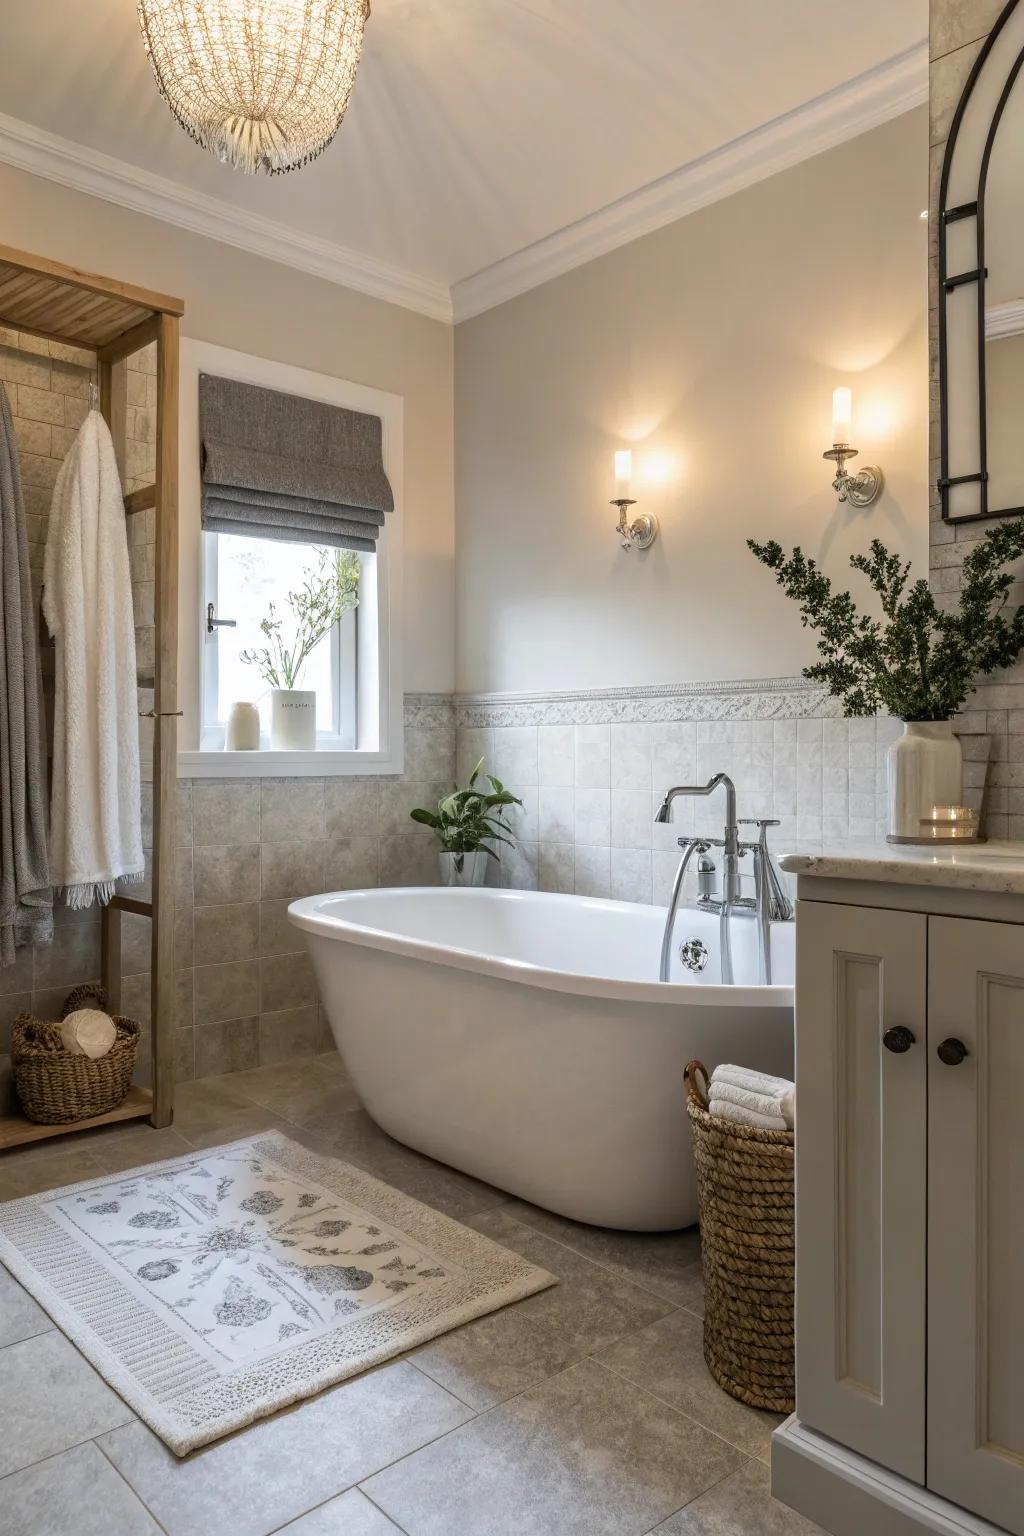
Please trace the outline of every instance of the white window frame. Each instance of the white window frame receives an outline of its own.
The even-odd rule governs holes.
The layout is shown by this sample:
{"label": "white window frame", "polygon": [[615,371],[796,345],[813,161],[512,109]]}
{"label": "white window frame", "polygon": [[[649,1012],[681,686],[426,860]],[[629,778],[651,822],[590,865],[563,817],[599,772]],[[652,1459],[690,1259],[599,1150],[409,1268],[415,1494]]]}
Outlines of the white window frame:
{"label": "white window frame", "polygon": [[[179,702],[183,710],[179,736],[178,771],[180,776],[231,777],[354,775],[403,772],[404,764],[401,617],[404,404],[402,396],[189,338],[181,339],[179,486]],[[377,628],[378,645],[360,645],[356,661],[358,744],[353,750],[324,745],[313,751],[229,752],[202,748],[206,596],[200,506],[198,382],[201,371],[378,416],[382,423],[383,464],[394,494],[395,510],[386,520],[376,547],[376,583],[367,583],[360,600],[360,624]]]}
{"label": "white window frame", "polygon": [[[330,729],[317,729],[318,752],[354,750],[358,748],[359,642],[360,627],[358,609],[349,609],[326,637],[331,652],[332,716]],[[222,751],[226,722],[217,719],[219,700],[219,642],[222,630],[204,625],[201,662],[201,750]],[[202,610],[205,616],[212,604],[217,615],[230,620],[230,612],[221,608],[218,587],[219,543],[222,533],[202,531],[200,536],[203,583]],[[361,573],[360,594],[371,592],[376,582],[376,570],[368,563],[376,557],[360,554]]]}

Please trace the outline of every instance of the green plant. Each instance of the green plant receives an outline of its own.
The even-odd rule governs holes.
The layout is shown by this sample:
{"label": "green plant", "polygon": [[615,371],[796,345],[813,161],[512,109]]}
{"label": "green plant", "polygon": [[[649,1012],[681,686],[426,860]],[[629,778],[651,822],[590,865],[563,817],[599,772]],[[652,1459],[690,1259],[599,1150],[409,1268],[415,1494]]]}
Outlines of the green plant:
{"label": "green plant", "polygon": [[283,639],[283,621],[278,616],[273,602],[268,603],[268,610],[259,627],[269,644],[258,649],[241,651],[240,659],[243,663],[256,666],[265,682],[272,688],[293,689],[297,687],[307,657],[343,615],[359,604],[360,563],[355,552],[321,549],[317,566],[303,570],[303,584],[299,591],[287,593],[287,601],[294,617],[295,625],[290,646]]}
{"label": "green plant", "polygon": [[787,595],[799,604],[804,625],[817,631],[821,661],[804,669],[806,678],[826,683],[831,693],[842,700],[846,716],[868,716],[884,710],[906,721],[948,720],[956,714],[971,691],[976,677],[1012,663],[1024,647],[1024,606],[1007,618],[1002,612],[1015,577],[1003,567],[1024,555],[1024,518],[992,528],[964,558],[958,604],[952,613],[941,610],[924,578],[907,585],[910,566],[874,539],[868,555],[851,555],[850,566],[864,574],[881,600],[883,621],[860,613],[849,592],[837,593],[815,563],[796,547],[788,558],[777,542],[746,542],[757,559],[774,573]]}
{"label": "green plant", "polygon": [[497,842],[513,846],[513,839],[507,835],[511,830],[504,814],[505,808],[512,805],[522,805],[522,801],[505,788],[501,781],[491,775],[484,775],[490,787],[490,794],[476,787],[485,761],[482,757],[472,772],[466,789],[458,790],[440,800],[436,811],[418,808],[410,812],[413,820],[432,829],[438,837],[444,850],[457,856],[456,867],[462,873],[464,855],[483,851],[496,860],[500,857],[490,843]]}

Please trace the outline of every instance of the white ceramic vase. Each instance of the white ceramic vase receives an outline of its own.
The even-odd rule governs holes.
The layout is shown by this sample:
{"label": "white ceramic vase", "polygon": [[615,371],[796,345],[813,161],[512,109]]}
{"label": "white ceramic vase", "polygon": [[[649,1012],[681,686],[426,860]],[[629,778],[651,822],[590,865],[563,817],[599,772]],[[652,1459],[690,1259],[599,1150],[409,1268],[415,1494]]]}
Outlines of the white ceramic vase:
{"label": "white ceramic vase", "polygon": [[892,842],[919,841],[923,836],[921,821],[938,805],[959,805],[962,801],[963,761],[961,745],[950,721],[904,722],[903,734],[887,751],[888,821],[888,840]]}
{"label": "white ceramic vase", "polygon": [[443,851],[439,854],[440,863],[441,883],[445,886],[459,886],[480,887],[485,884],[489,855],[482,851],[460,854]]}
{"label": "white ceramic vase", "polygon": [[299,750],[314,750],[316,746],[316,692],[311,690],[273,689],[271,693],[271,748],[276,751]]}

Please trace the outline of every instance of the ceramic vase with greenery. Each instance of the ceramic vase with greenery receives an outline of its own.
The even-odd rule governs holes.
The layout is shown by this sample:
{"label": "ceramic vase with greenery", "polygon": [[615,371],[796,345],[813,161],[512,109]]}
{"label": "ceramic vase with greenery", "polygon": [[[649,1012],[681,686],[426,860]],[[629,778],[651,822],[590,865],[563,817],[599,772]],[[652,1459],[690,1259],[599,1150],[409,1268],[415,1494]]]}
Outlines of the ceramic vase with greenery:
{"label": "ceramic vase with greenery", "polygon": [[493,844],[515,845],[505,813],[509,806],[522,806],[522,801],[514,795],[493,775],[484,775],[490,792],[478,787],[484,761],[482,757],[471,774],[467,788],[455,791],[439,800],[436,810],[417,808],[410,813],[413,820],[432,829],[441,843],[440,864],[442,885],[479,886],[484,885],[488,860],[499,861],[499,855]]}
{"label": "ceramic vase with greenery", "polygon": [[267,642],[262,648],[240,652],[240,661],[256,667],[271,691],[271,749],[276,750],[311,750],[316,748],[316,692],[299,688],[306,659],[341,618],[359,604],[360,563],[355,552],[322,549],[317,566],[304,569],[301,589],[286,594],[292,620],[287,633],[272,601],[259,627]]}
{"label": "ceramic vase with greenery", "polygon": [[1024,519],[1014,519],[989,530],[964,558],[957,604],[948,612],[939,607],[926,579],[908,583],[911,566],[874,539],[869,554],[851,555],[850,566],[864,575],[881,602],[881,619],[860,612],[849,592],[835,592],[829,579],[796,547],[788,557],[778,543],[747,540],[750,550],[799,606],[804,625],[816,631],[820,661],[804,669],[805,677],[825,684],[850,718],[888,713],[904,721],[904,736],[889,749],[887,764],[889,807],[888,834],[891,841],[917,841],[922,835],[921,822],[936,804],[959,804],[962,798],[962,752],[952,724],[979,677],[1012,664],[1024,648],[1024,607],[1008,609],[1008,597],[1016,575],[1006,567],[1024,555]]}

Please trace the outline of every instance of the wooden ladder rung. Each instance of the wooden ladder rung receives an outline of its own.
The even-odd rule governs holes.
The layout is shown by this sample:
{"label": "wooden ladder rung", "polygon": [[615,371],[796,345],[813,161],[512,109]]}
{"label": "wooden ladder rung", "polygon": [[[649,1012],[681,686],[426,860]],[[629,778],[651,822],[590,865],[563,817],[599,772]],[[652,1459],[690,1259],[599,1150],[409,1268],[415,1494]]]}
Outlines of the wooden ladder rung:
{"label": "wooden ladder rung", "polygon": [[107,905],[107,910],[126,912],[149,917],[153,916],[153,906],[151,901],[125,896],[115,895]]}
{"label": "wooden ladder rung", "polygon": [[130,516],[156,506],[156,485],[152,484],[143,487],[135,491],[125,494],[124,503],[126,516]]}

